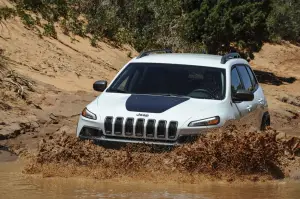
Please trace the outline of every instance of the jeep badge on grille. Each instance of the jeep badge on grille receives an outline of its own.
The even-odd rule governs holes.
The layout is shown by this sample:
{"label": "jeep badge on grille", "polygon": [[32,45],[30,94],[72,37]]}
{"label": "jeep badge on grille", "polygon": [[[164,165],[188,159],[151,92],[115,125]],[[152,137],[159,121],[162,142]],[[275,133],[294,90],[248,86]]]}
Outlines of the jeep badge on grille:
{"label": "jeep badge on grille", "polygon": [[146,114],[138,113],[137,116],[140,117],[138,116],[147,117],[150,115],[148,114]]}

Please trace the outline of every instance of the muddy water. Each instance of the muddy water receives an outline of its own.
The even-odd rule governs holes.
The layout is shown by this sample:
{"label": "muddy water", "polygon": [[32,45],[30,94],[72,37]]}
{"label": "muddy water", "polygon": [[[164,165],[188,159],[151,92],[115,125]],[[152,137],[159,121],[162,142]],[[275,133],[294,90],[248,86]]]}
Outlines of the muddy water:
{"label": "muddy water", "polygon": [[165,185],[145,183],[121,182],[101,182],[101,181],[76,178],[43,178],[39,176],[31,176],[22,174],[21,169],[23,164],[17,161],[11,162],[0,162],[0,198],[29,198],[33,199],[38,198],[101,198],[141,198],[146,199],[151,198],[200,199],[208,199],[212,198],[217,199],[239,198],[250,199],[260,198],[287,199],[300,199],[300,182],[282,181],[278,181],[273,183],[227,184],[213,183],[215,184],[204,183],[201,185]]}

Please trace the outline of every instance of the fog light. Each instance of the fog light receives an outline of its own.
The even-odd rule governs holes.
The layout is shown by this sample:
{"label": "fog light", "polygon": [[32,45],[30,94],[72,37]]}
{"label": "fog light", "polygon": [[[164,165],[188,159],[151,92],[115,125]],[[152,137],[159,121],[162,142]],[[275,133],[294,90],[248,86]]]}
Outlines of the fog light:
{"label": "fog light", "polygon": [[99,137],[103,135],[102,130],[97,129],[88,127],[83,127],[80,133],[80,135],[84,136],[93,137]]}

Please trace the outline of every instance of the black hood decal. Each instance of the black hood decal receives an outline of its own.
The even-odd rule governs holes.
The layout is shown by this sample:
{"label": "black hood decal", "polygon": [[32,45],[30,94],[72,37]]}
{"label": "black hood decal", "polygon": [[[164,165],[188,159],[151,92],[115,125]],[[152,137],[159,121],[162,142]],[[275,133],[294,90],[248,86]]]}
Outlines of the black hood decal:
{"label": "black hood decal", "polygon": [[140,112],[157,113],[161,113],[188,100],[189,100],[189,98],[183,97],[163,96],[145,95],[132,94],[127,100],[126,103],[126,109],[129,111]]}

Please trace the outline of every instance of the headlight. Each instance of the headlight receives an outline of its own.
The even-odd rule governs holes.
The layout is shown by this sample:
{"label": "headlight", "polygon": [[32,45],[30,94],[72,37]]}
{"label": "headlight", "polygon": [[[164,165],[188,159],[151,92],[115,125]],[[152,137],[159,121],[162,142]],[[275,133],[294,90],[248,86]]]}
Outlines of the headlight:
{"label": "headlight", "polygon": [[91,112],[86,108],[85,107],[81,114],[82,116],[90,119],[95,120],[97,119],[97,116],[93,113]]}
{"label": "headlight", "polygon": [[214,116],[216,117],[213,117],[201,120],[194,121],[190,122],[188,126],[191,127],[206,126],[216,125],[220,123],[220,117],[218,116]]}

